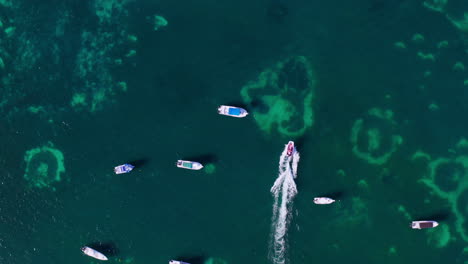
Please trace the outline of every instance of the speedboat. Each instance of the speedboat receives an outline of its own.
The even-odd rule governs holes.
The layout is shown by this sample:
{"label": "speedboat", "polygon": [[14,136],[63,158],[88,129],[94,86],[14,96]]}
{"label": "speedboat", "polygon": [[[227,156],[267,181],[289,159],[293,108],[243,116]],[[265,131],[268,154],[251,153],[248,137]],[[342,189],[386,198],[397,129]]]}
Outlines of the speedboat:
{"label": "speedboat", "polygon": [[170,260],[169,263],[170,264],[191,264],[186,262],[174,260]]}
{"label": "speedboat", "polygon": [[248,115],[248,113],[245,109],[238,107],[232,106],[222,105],[218,107],[218,113],[222,115],[230,116],[240,118],[242,118]]}
{"label": "speedboat", "polygon": [[411,225],[410,225],[412,229],[418,229],[433,228],[438,226],[439,225],[438,222],[430,220],[423,220],[421,221],[412,221]]}
{"label": "speedboat", "polygon": [[114,172],[117,174],[121,174],[128,173],[133,170],[134,166],[133,166],[129,164],[124,164],[122,165],[117,166],[114,168]]}
{"label": "speedboat", "polygon": [[294,148],[294,143],[293,141],[289,141],[287,147],[287,156],[292,156],[292,155],[294,152],[295,146]]}
{"label": "speedboat", "polygon": [[315,197],[314,199],[314,203],[317,204],[330,204],[335,202],[335,200],[327,197]]}
{"label": "speedboat", "polygon": [[106,261],[109,259],[106,256],[98,251],[86,246],[84,247],[81,248],[81,249],[83,253],[93,258],[100,260]]}
{"label": "speedboat", "polygon": [[203,166],[202,164],[198,162],[182,160],[178,160],[176,164],[177,166],[177,167],[186,169],[195,170],[199,170],[203,168]]}

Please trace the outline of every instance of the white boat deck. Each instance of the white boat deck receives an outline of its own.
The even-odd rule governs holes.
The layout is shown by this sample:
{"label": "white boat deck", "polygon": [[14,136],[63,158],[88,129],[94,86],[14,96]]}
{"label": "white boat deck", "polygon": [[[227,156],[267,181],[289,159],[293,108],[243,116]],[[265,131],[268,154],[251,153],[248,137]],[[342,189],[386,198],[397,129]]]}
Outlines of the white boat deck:
{"label": "white boat deck", "polygon": [[238,118],[242,118],[248,115],[248,113],[245,109],[238,107],[232,106],[222,105],[218,107],[218,112],[219,114],[229,116]]}

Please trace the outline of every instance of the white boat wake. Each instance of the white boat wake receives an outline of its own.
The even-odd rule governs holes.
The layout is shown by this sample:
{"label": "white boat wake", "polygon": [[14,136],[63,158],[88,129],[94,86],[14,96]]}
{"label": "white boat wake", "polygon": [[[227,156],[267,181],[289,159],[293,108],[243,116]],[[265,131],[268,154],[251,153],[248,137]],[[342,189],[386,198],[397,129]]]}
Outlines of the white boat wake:
{"label": "white boat wake", "polygon": [[295,150],[291,156],[287,156],[287,144],[281,155],[279,165],[279,174],[275,182],[270,191],[273,195],[274,200],[273,207],[272,225],[271,232],[271,238],[269,248],[269,256],[274,264],[286,264],[286,259],[287,243],[286,238],[288,227],[292,216],[291,212],[294,197],[297,193],[297,189],[294,180],[297,175],[297,168],[300,157],[298,152]]}

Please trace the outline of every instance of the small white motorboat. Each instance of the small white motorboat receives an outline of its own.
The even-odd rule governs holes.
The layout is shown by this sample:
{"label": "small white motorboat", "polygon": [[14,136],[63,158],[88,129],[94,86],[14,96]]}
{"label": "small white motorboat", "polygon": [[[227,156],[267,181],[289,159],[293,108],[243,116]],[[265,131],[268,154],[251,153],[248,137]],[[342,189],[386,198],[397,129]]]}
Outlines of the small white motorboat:
{"label": "small white motorboat", "polygon": [[174,260],[170,260],[169,263],[170,264],[191,264],[186,262]]}
{"label": "small white motorboat", "polygon": [[335,202],[335,200],[327,197],[315,197],[314,199],[314,203],[317,204],[330,204]]}
{"label": "small white motorboat", "polygon": [[240,118],[242,118],[248,115],[248,113],[245,109],[238,107],[232,106],[222,105],[218,107],[218,113],[222,115],[230,116]]}
{"label": "small white motorboat", "polygon": [[81,249],[83,253],[89,256],[99,260],[107,261],[108,259],[105,255],[89,247],[85,246],[86,247],[82,247]]}
{"label": "small white motorboat", "polygon": [[439,225],[438,222],[430,220],[423,220],[421,221],[412,221],[411,225],[410,225],[412,229],[418,229],[433,228],[438,226]]}
{"label": "small white motorboat", "polygon": [[292,156],[294,152],[295,148],[294,143],[293,141],[289,141],[287,147],[287,156]]}
{"label": "small white motorboat", "polygon": [[117,174],[121,174],[128,173],[133,170],[134,166],[129,164],[125,164],[117,166],[114,168],[114,172]]}
{"label": "small white motorboat", "polygon": [[177,167],[186,169],[195,170],[199,170],[203,168],[203,166],[202,164],[198,162],[182,160],[178,160],[176,164],[177,166]]}

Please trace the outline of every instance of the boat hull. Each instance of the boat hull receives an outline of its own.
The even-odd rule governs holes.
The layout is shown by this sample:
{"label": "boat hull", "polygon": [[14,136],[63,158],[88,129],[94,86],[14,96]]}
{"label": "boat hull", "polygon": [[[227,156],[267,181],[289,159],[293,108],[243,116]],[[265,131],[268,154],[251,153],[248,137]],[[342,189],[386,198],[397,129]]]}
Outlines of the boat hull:
{"label": "boat hull", "polygon": [[314,203],[317,204],[321,204],[321,205],[334,203],[335,201],[336,200],[326,197],[318,197],[314,198]]}
{"label": "boat hull", "polygon": [[202,164],[198,162],[182,160],[178,160],[176,164],[177,167],[180,168],[192,170],[200,170],[204,167],[203,166]]}
{"label": "boat hull", "polygon": [[169,263],[170,264],[191,264],[186,262],[174,260],[170,260]]}
{"label": "boat hull", "polygon": [[433,228],[438,226],[439,225],[438,222],[430,220],[423,220],[421,221],[412,221],[411,225],[410,225],[412,229],[420,229]]}
{"label": "boat hull", "polygon": [[248,113],[245,109],[238,107],[223,105],[222,105],[218,107],[218,112],[219,114],[233,117],[240,118],[246,117],[248,114]]}
{"label": "boat hull", "polygon": [[294,143],[293,141],[289,141],[288,143],[287,150],[287,156],[292,156],[293,152],[294,154],[294,150],[295,148]]}
{"label": "boat hull", "polygon": [[82,248],[81,249],[84,254],[96,259],[104,261],[107,261],[108,259],[105,255],[89,247],[86,247],[86,246]]}
{"label": "boat hull", "polygon": [[117,166],[114,168],[114,172],[117,174],[123,174],[128,173],[133,170],[134,166],[133,166],[129,164],[124,164],[122,165]]}

